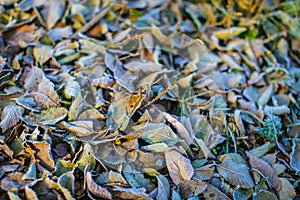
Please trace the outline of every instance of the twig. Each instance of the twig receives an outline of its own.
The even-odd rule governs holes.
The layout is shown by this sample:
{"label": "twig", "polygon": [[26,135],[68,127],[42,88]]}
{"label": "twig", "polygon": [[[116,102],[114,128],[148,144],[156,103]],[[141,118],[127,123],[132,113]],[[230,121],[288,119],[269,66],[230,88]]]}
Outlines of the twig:
{"label": "twig", "polygon": [[250,112],[246,110],[241,110],[241,112],[245,112],[244,113],[249,115],[253,117],[262,124],[264,124],[263,120],[262,120],[257,116],[253,113]]}
{"label": "twig", "polygon": [[95,16],[87,23],[81,28],[76,31],[73,35],[73,37],[80,33],[86,32],[88,30],[103,18],[110,10],[112,6],[112,4],[110,4]]}
{"label": "twig", "polygon": [[171,86],[167,88],[163,91],[157,96],[149,102],[144,106],[140,109],[143,109],[148,106],[149,106],[160,99],[161,97],[167,93],[172,90],[176,87],[178,86],[176,85],[172,85],[174,86]]}
{"label": "twig", "polygon": [[124,5],[123,5],[121,10],[118,16],[114,25],[114,29],[115,29],[120,20],[121,16],[121,14],[122,16],[125,10],[126,10],[127,6],[128,3],[126,2],[125,1]]}

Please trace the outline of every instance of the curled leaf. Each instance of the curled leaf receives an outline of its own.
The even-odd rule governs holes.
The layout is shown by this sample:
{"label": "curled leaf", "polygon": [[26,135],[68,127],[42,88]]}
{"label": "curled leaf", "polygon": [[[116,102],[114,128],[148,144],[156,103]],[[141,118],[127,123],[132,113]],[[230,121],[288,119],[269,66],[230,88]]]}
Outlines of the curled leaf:
{"label": "curled leaf", "polygon": [[180,122],[175,118],[169,114],[165,112],[164,111],[164,116],[169,123],[176,129],[178,134],[179,134],[179,136],[185,140],[188,145],[192,144],[194,140],[193,138],[194,138],[192,134],[188,132],[186,128],[185,128],[181,122]]}
{"label": "curled leaf", "polygon": [[290,155],[291,159],[290,160],[290,164],[293,169],[298,173],[300,172],[300,141],[295,138],[293,140],[293,146],[292,148],[293,150]]}
{"label": "curled leaf", "polygon": [[106,188],[102,187],[99,185],[93,180],[91,172],[88,171],[89,165],[87,165],[85,169],[85,178],[86,188],[89,192],[98,197],[105,199],[112,199],[112,195],[111,194]]}

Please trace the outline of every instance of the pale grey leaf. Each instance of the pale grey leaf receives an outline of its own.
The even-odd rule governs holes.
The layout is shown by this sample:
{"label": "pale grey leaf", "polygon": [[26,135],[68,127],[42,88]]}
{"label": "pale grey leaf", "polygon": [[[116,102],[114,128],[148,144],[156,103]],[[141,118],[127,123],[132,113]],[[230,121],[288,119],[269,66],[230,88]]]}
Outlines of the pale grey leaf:
{"label": "pale grey leaf", "polygon": [[21,107],[14,104],[9,104],[11,105],[7,105],[3,110],[1,116],[1,120],[0,124],[2,131],[3,132],[4,132],[8,129],[14,126],[19,122],[20,118],[24,112],[24,109]]}
{"label": "pale grey leaf", "polygon": [[300,172],[300,141],[298,139],[294,138],[293,141],[292,152],[290,154],[290,164],[293,169],[298,173]]}
{"label": "pale grey leaf", "polygon": [[246,165],[242,164],[238,164],[231,160],[227,160],[221,164],[217,166],[219,173],[230,183],[236,186],[239,186],[243,188],[248,189],[255,186],[251,176],[249,172],[249,168]]}
{"label": "pale grey leaf", "polygon": [[210,158],[214,159],[215,157],[216,156],[212,154],[210,150],[207,146],[202,139],[199,139],[195,138],[196,143],[198,144],[206,159]]}
{"label": "pale grey leaf", "polygon": [[167,177],[166,179],[163,175],[160,175],[156,176],[158,183],[158,193],[156,197],[157,200],[167,200],[169,197],[170,189],[170,185],[167,179]]}
{"label": "pale grey leaf", "polygon": [[194,169],[192,165],[190,160],[184,156],[179,153],[179,152],[175,150],[171,150],[167,152],[166,151],[165,156],[166,162],[169,173],[173,182],[177,185],[185,180],[190,180],[194,173]]}
{"label": "pale grey leaf", "polygon": [[269,143],[271,142],[266,142],[266,143],[253,149],[248,152],[252,154],[251,155],[255,156],[259,158],[263,156],[267,153],[274,147],[275,147],[275,144]]}
{"label": "pale grey leaf", "polygon": [[293,200],[295,198],[296,194],[296,192],[294,186],[285,178],[279,178],[281,182],[281,190],[278,191],[279,199],[282,200]]}
{"label": "pale grey leaf", "polygon": [[176,129],[178,134],[179,134],[179,136],[185,140],[188,145],[192,144],[194,141],[194,136],[188,132],[186,128],[184,127],[182,123],[177,120],[176,118],[165,112],[163,112],[163,114],[166,120]]}

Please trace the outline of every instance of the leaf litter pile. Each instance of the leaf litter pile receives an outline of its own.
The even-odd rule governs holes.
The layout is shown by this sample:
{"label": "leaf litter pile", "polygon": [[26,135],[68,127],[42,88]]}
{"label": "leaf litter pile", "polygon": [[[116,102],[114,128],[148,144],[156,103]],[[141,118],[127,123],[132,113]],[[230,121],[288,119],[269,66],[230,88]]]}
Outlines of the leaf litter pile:
{"label": "leaf litter pile", "polygon": [[0,148],[0,199],[186,199],[275,199],[284,200],[300,198],[300,24],[300,1],[253,0],[227,1],[213,0],[175,1],[143,0],[131,1],[69,0],[38,1],[30,0],[0,0]]}

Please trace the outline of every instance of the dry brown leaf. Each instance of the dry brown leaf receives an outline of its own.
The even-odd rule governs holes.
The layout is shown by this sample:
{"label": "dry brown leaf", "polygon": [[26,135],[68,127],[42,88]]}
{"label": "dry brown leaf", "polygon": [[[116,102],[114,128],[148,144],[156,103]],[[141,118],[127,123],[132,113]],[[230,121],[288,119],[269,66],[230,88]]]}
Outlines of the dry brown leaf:
{"label": "dry brown leaf", "polygon": [[98,197],[105,199],[113,199],[112,196],[112,195],[106,188],[102,187],[99,185],[93,180],[91,172],[88,171],[90,164],[88,164],[85,169],[85,180],[86,188],[89,192]]}
{"label": "dry brown leaf", "polygon": [[249,162],[252,168],[257,169],[266,179],[270,186],[271,186],[277,190],[275,191],[279,191],[281,189],[281,185],[280,180],[277,176],[277,175],[275,171],[267,162],[252,155],[251,153],[247,152],[246,151],[248,158],[249,156]]}
{"label": "dry brown leaf", "polygon": [[55,164],[53,160],[53,156],[51,152],[51,146],[45,141],[40,141],[42,142],[36,141],[32,141],[28,142],[32,145],[33,149],[35,149],[36,153],[36,157],[39,161],[42,164],[51,170],[54,170],[55,168]]}
{"label": "dry brown leaf", "polygon": [[202,181],[198,180],[194,179],[196,180],[192,180],[184,181],[180,186],[180,196],[185,199],[186,199],[192,196],[197,196],[205,191],[207,187],[207,183],[206,183]]}
{"label": "dry brown leaf", "polygon": [[212,185],[210,184],[208,184],[206,189],[203,194],[204,194],[204,198],[207,200],[230,200],[230,198],[229,198],[222,192]]}
{"label": "dry brown leaf", "polygon": [[118,187],[118,186],[114,188],[114,191],[116,191],[120,193],[120,198],[123,199],[135,199],[140,200],[144,199],[148,200],[151,198],[149,198],[145,188],[126,188]]}

